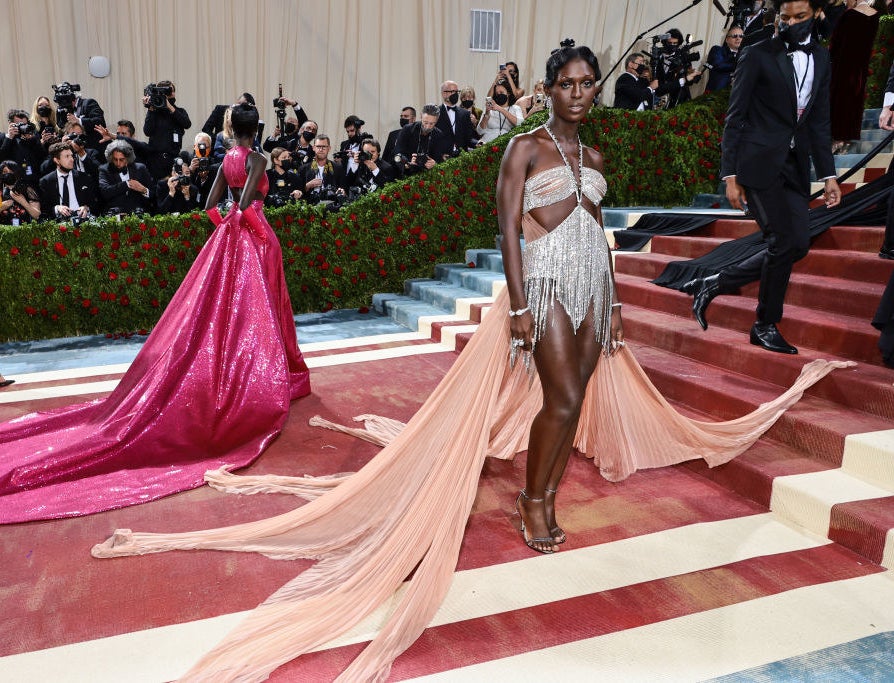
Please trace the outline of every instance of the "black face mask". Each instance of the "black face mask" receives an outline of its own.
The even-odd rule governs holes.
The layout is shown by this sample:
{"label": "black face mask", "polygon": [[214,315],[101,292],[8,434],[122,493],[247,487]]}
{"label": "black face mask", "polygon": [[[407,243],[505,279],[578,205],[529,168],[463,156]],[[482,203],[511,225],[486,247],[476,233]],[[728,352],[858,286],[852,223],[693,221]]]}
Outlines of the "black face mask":
{"label": "black face mask", "polygon": [[636,73],[640,75],[644,74],[647,68],[648,67],[644,64],[638,64],[635,69]]}
{"label": "black face mask", "polygon": [[807,20],[793,24],[789,24],[779,23],[779,36],[784,42],[789,50],[793,50],[798,45],[805,42],[811,35],[815,19],[811,18]]}
{"label": "black face mask", "polygon": [[669,54],[673,52],[677,49],[677,45],[666,44],[662,47],[664,47],[664,53]]}
{"label": "black face mask", "polygon": [[280,164],[281,164],[282,169],[286,171],[290,170],[292,167],[292,161],[289,157],[285,159],[281,160]]}
{"label": "black face mask", "polygon": [[399,120],[399,127],[402,128],[407,125],[410,125],[411,122],[409,118],[405,118],[401,117]]}
{"label": "black face mask", "polygon": [[467,108],[467,109],[472,107],[474,103],[474,100],[470,99],[466,99],[461,101],[461,105],[463,108]]}
{"label": "black face mask", "polygon": [[303,131],[302,134],[302,138],[303,138],[305,142],[309,143],[313,140],[316,135],[314,132],[308,131]]}
{"label": "black face mask", "polygon": [[295,125],[296,124],[288,123],[285,126],[285,133],[288,135],[292,135],[296,132],[297,128]]}
{"label": "black face mask", "polygon": [[10,185],[10,186],[15,184],[16,178],[14,174],[4,173],[0,177],[3,185]]}
{"label": "black face mask", "polygon": [[452,93],[447,99],[448,103],[451,105],[456,105],[459,100],[459,94],[457,93]]}
{"label": "black face mask", "polygon": [[493,96],[493,100],[496,104],[501,106],[505,105],[508,101],[508,96],[503,93],[498,93]]}
{"label": "black face mask", "polygon": [[41,106],[37,108],[37,114],[42,117],[48,117],[52,114],[52,109],[48,106]]}

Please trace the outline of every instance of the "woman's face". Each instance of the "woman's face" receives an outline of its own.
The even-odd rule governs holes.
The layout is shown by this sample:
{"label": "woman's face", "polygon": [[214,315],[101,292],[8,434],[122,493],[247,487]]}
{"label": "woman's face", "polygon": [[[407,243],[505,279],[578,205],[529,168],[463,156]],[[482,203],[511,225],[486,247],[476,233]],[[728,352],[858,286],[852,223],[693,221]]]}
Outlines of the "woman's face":
{"label": "woman's face", "polygon": [[283,152],[276,158],[275,163],[276,166],[281,167],[283,162],[285,159],[290,157],[290,154],[287,152]]}
{"label": "woman's face", "polygon": [[554,116],[572,122],[579,122],[587,113],[593,104],[596,96],[596,88],[597,84],[594,71],[587,62],[582,59],[574,59],[560,69],[554,84],[547,90],[552,100]]}
{"label": "woman's face", "polygon": [[37,102],[37,106],[39,107],[44,106],[50,106],[50,102],[48,98],[46,97],[40,97]]}
{"label": "woman's face", "polygon": [[505,86],[501,85],[496,85],[493,91],[494,96],[495,95],[500,94],[504,94],[508,97],[508,90]]}

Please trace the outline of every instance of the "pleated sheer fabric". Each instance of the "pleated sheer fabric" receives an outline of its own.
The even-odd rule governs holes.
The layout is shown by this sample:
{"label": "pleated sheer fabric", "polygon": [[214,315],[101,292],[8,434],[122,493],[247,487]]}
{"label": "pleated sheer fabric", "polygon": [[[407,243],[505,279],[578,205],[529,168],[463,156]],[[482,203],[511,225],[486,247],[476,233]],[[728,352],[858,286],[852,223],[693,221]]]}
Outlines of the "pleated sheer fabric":
{"label": "pleated sheer fabric", "polygon": [[[372,433],[345,428],[386,447],[356,474],[320,480],[309,478],[236,477],[220,471],[210,475],[222,489],[237,492],[285,492],[316,499],[292,511],[266,520],[203,531],[172,534],[142,533],[120,530],[92,551],[96,558],[190,549],[211,549],[261,553],[276,559],[311,558],[320,561],[275,592],[184,676],[183,681],[263,681],[276,667],[340,636],[386,602],[395,605],[380,632],[342,674],[339,681],[381,681],[387,677],[392,661],[420,635],[439,607],[449,587],[485,457],[509,458],[526,447],[531,419],[541,406],[541,389],[536,377],[531,380],[520,363],[511,371],[508,364],[508,296],[504,290],[446,376],[407,425],[371,417]],[[793,388],[741,419],[720,423],[695,422],[680,415],[664,400],[625,347],[610,358],[602,358],[587,391],[576,446],[596,461],[605,477],[618,481],[639,468],[656,467],[701,457],[713,465],[725,462],[749,447],[811,385],[833,369],[849,363],[817,361],[807,364]],[[535,239],[542,229],[528,216],[524,219],[526,240]]]}

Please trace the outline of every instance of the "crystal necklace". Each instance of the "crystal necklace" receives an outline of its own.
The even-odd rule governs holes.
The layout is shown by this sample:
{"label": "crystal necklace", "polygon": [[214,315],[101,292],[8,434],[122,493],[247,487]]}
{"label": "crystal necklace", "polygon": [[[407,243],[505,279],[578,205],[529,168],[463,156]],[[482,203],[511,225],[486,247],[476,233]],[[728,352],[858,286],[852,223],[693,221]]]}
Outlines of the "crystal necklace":
{"label": "crystal necklace", "polygon": [[578,134],[579,162],[579,178],[575,178],[573,170],[565,154],[558,141],[548,126],[544,123],[543,127],[551,138],[556,146],[563,160],[564,164],[568,169],[574,182],[575,188],[575,195],[579,206],[582,202],[582,182],[583,160],[582,143]]}

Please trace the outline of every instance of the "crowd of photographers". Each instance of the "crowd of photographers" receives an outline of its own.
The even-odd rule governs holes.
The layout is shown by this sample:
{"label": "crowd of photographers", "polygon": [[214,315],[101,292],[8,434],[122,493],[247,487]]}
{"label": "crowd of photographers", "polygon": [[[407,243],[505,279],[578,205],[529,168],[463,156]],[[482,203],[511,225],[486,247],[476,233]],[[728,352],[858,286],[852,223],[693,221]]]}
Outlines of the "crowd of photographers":
{"label": "crowd of photographers", "polygon": [[[7,111],[8,127],[0,135],[0,224],[14,225],[31,221],[55,219],[78,223],[94,217],[142,213],[181,213],[202,209],[225,153],[233,143],[227,129],[228,105],[216,105],[199,133],[190,142],[183,139],[192,122],[187,111],[177,104],[175,84],[162,80],[145,87],[142,100],[146,112],[141,133],[147,141],[138,140],[135,123],[122,118],[111,128],[98,101],[81,96],[80,85],[66,82],[52,86],[53,97],[37,97],[30,112],[15,108]],[[255,149],[268,155],[270,188],[266,204],[277,207],[296,201],[325,204],[333,210],[397,178],[414,175],[486,142],[518,125],[527,114],[544,108],[542,87],[526,99],[515,63],[501,64],[482,109],[475,106],[475,90],[447,80],[441,87],[441,105],[427,104],[419,111],[408,105],[400,111],[399,127],[389,133],[384,146],[363,128],[365,121],[353,114],[344,121],[345,139],[335,145],[296,101],[280,94],[273,100],[275,119],[273,133],[263,138],[263,123]],[[252,95],[244,92],[236,101],[256,105]]]}

